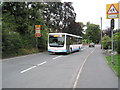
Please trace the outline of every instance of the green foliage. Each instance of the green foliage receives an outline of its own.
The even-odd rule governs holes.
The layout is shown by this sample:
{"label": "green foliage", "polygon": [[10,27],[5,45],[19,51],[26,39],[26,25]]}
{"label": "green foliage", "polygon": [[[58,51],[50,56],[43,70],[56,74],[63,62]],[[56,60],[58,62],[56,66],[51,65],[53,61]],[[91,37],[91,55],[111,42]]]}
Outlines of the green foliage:
{"label": "green foliage", "polygon": [[[8,53],[8,55],[11,54],[15,54],[16,53],[17,54],[19,49],[22,47],[22,40],[20,34],[16,32],[4,32],[7,33],[3,35],[3,44],[2,42],[3,46],[2,44],[3,48],[2,46],[3,50],[2,48],[3,54],[3,56],[6,56]],[[6,55],[4,55],[4,54],[5,54]]]}
{"label": "green foliage", "polygon": [[114,37],[114,50],[116,50],[120,55],[120,30],[117,30],[119,31],[115,33],[113,37]]}
{"label": "green foliage", "polygon": [[15,17],[9,14],[11,13],[6,13],[8,14],[3,14],[3,19],[2,28],[3,32],[2,35],[2,39],[3,43],[2,44],[3,48],[2,46],[3,50],[3,54],[7,54],[6,55],[12,52],[13,53],[17,53],[18,49],[22,46],[20,46],[21,42],[21,38],[19,33],[17,31],[16,33],[16,28],[15,24],[14,20],[15,22],[14,18]]}
{"label": "green foliage", "polygon": [[83,44],[87,43],[87,39],[83,39],[82,42]]}
{"label": "green foliage", "polygon": [[38,39],[38,47],[40,50],[41,51],[48,49],[47,48],[47,42],[48,36],[47,31],[41,31],[41,38]]}
{"label": "green foliage", "polygon": [[28,49],[22,48],[18,50],[18,55],[23,55],[30,54],[34,53],[39,52],[37,48],[30,48]]}
{"label": "green foliage", "polygon": [[[42,31],[44,30],[45,23],[41,16],[42,10],[40,12],[40,5],[41,7],[44,5],[40,3],[36,3],[32,2],[33,3],[25,2],[3,2],[3,6],[2,13],[3,11],[2,20],[2,50],[3,58],[8,57],[20,55],[28,54],[37,52],[43,50],[45,50],[47,45],[45,44],[44,46],[43,42],[47,40],[47,32]],[[38,38],[38,41],[43,41],[37,43],[43,47],[40,48],[36,48],[36,38],[34,34],[35,32],[34,26],[37,24],[42,26],[41,31],[42,35],[43,33],[42,37]],[[28,6],[31,5],[31,7]]]}
{"label": "green foliage", "polygon": [[110,49],[111,47],[111,38],[109,36],[105,35],[102,39],[102,47],[105,49]]}
{"label": "green foliage", "polygon": [[[114,46],[113,44],[114,48],[112,49],[115,49],[113,50],[118,52],[119,55],[120,53],[120,31],[118,30],[115,34],[114,32],[113,38],[113,42]],[[102,39],[102,44],[104,49],[110,49],[111,47],[111,38],[107,35],[105,35]]]}
{"label": "green foliage", "polygon": [[86,34],[88,41],[91,41],[95,43],[99,43],[100,39],[100,29],[99,25],[93,24],[92,24],[89,22],[87,22],[87,23],[86,27],[87,25]]}

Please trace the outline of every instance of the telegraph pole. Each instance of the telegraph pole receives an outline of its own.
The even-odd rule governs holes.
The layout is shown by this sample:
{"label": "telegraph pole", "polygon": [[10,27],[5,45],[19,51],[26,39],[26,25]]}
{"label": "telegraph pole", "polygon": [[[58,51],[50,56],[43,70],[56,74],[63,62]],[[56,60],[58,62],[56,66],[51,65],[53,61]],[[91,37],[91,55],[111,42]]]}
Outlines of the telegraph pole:
{"label": "telegraph pole", "polygon": [[[120,13],[118,15],[119,18],[118,19],[118,29],[120,29]],[[120,2],[119,0],[118,5],[119,9],[118,10],[120,11]]]}
{"label": "telegraph pole", "polygon": [[101,49],[103,49],[102,44],[102,16],[100,20],[101,20]]}

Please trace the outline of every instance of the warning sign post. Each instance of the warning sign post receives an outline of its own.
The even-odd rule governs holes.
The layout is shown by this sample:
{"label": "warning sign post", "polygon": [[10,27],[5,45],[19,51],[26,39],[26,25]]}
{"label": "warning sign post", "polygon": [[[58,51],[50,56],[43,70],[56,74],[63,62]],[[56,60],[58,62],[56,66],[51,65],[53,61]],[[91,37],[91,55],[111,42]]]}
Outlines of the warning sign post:
{"label": "warning sign post", "polygon": [[115,19],[119,18],[119,7],[118,3],[114,3],[116,4],[107,4],[106,7],[106,19],[111,19],[110,25],[111,29],[111,36],[112,34],[111,39],[111,46],[112,50],[111,57],[111,62],[114,66],[114,58],[113,51],[114,51],[113,48],[114,50],[113,45],[114,45],[113,42],[113,32],[115,24],[114,26],[115,23],[114,20]]}
{"label": "warning sign post", "polygon": [[119,17],[118,13],[119,15],[119,9],[118,11],[119,7],[118,9],[118,3],[114,3],[116,4],[107,4],[106,7],[106,19],[115,19]]}

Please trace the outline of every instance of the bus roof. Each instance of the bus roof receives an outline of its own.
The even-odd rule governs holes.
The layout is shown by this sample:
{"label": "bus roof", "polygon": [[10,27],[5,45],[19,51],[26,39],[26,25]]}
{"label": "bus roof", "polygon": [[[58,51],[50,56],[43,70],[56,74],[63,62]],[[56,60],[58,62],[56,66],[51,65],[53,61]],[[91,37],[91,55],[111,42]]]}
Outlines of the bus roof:
{"label": "bus roof", "polygon": [[73,35],[74,34],[62,33],[49,33],[49,35],[59,34],[57,35],[61,34],[60,35],[62,34],[74,37],[81,38],[83,38],[81,36]]}

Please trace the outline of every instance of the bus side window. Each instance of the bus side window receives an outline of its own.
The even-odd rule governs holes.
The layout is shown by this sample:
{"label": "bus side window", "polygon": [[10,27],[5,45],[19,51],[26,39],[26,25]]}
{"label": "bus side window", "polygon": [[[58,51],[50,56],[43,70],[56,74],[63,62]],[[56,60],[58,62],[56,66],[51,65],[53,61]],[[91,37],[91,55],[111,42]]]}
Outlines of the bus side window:
{"label": "bus side window", "polygon": [[67,35],[66,44],[69,45],[73,44],[72,37],[68,36]]}

